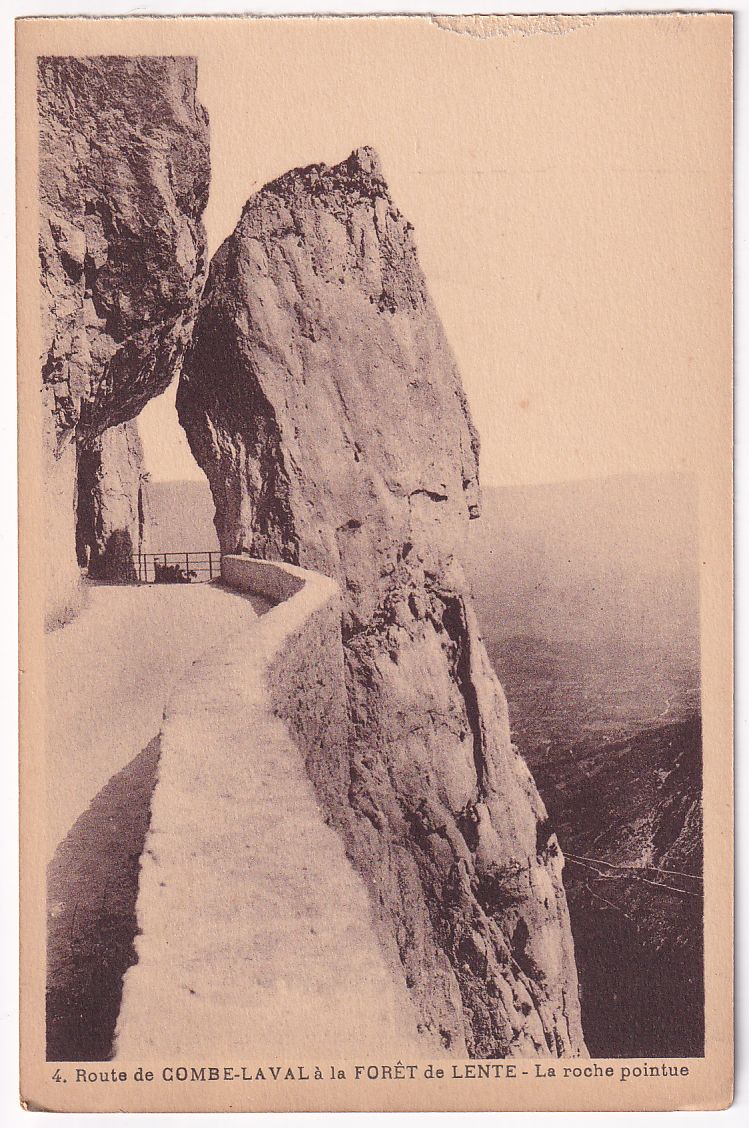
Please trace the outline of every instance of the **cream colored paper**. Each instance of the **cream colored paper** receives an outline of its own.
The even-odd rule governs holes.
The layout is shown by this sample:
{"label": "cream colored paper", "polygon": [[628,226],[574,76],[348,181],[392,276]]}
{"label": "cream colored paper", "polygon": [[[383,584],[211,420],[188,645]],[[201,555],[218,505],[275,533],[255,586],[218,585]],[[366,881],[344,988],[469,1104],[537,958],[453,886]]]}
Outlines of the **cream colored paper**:
{"label": "cream colored paper", "polygon": [[[18,235],[21,584],[22,1098],[30,1108],[69,1110],[630,1110],[726,1107],[732,1092],[732,911],[731,236],[731,16],[666,14],[653,16],[303,19],[24,19],[17,24]],[[704,1058],[679,1060],[679,1077],[620,1077],[643,1061],[595,1061],[611,1077],[572,1076],[594,1062],[506,1059],[515,1077],[468,1079],[475,1064],[450,1060],[444,1079],[425,1075],[426,1062],[407,1048],[391,1062],[358,1062],[346,1051],[318,1063],[314,1044],[288,1066],[323,1072],[323,1080],[178,1082],[159,1079],[164,1066],[264,1066],[262,1031],[255,1031],[245,1062],[193,1062],[131,1061],[126,1082],[77,1082],[75,1064],[44,1061],[45,895],[44,725],[50,690],[44,684],[42,613],[46,573],[40,440],[36,57],[55,55],[187,55],[197,58],[199,95],[210,114],[212,186],[205,218],[211,255],[234,227],[247,196],[288,169],[316,162],[337,163],[363,143],[378,150],[393,197],[415,228],[420,259],[483,438],[482,477],[490,485],[543,483],[624,473],[693,472],[699,484],[701,680],[704,764],[706,1049]],[[165,407],[154,400],[144,412],[144,442],[156,450]],[[399,1080],[355,1078],[356,1065],[396,1066]],[[160,477],[183,476],[184,461],[162,449]],[[138,1066],[156,1075],[149,1083],[132,1079]]]}

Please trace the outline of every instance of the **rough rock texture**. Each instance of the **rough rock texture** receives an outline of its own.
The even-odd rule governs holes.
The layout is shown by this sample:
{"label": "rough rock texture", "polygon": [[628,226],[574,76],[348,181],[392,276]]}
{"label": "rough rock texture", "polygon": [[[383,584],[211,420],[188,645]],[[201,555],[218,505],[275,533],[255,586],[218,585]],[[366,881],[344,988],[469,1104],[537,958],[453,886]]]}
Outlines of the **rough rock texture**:
{"label": "rough rock texture", "polygon": [[103,434],[78,450],[76,547],[79,566],[88,568],[88,576],[106,578],[106,562],[113,535],[126,535],[133,553],[149,551],[149,534],[148,475],[144,463],[142,446],[136,421],[132,420],[106,430]]}
{"label": "rough rock texture", "polygon": [[416,258],[412,229],[394,206],[373,151],[362,148],[337,167],[316,166],[290,172],[254,195],[213,262],[178,394],[178,410],[195,455],[212,484],[221,549],[286,560],[336,577],[343,591],[342,623],[349,715],[337,741],[305,731],[307,766],[325,809],[342,834],[378,910],[382,942],[395,953],[425,1028],[455,1052],[478,1056],[578,1054],[584,1052],[571,935],[561,877],[562,859],[529,771],[511,745],[505,700],[480,640],[463,575],[452,551],[478,510],[478,447],[457,370]]}
{"label": "rough rock texture", "polygon": [[75,444],[87,446],[108,428],[132,419],[150,398],[166,388],[179,369],[205,275],[205,238],[201,217],[207,200],[209,173],[207,114],[196,98],[197,69],[195,59],[164,57],[60,57],[38,59],[40,242],[42,297],[42,381],[47,487],[47,526],[56,550],[50,556],[51,617],[63,615],[66,603],[74,604],[77,579],[74,538]]}

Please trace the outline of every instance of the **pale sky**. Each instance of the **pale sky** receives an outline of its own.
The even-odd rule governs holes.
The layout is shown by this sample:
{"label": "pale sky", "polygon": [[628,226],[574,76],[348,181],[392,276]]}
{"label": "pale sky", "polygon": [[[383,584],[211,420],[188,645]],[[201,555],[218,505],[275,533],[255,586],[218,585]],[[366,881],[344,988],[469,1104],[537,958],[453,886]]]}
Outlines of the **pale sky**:
{"label": "pale sky", "polygon": [[[335,164],[363,143],[377,148],[395,203],[413,224],[423,270],[457,358],[482,445],[482,479],[488,484],[543,482],[612,473],[691,469],[705,412],[718,411],[707,392],[726,349],[725,289],[730,273],[730,240],[714,219],[730,188],[730,121],[714,97],[725,80],[727,37],[689,19],[609,18],[561,35],[512,35],[480,40],[416,20],[232,21],[231,33],[214,34],[209,22],[184,21],[178,44],[165,25],[163,52],[196,53],[199,63],[199,94],[211,117],[212,185],[206,221],[211,252],[230,233],[249,194],[291,167],[322,161]],[[140,421],[153,477],[184,477],[197,473],[177,422],[173,389],[147,406]]]}

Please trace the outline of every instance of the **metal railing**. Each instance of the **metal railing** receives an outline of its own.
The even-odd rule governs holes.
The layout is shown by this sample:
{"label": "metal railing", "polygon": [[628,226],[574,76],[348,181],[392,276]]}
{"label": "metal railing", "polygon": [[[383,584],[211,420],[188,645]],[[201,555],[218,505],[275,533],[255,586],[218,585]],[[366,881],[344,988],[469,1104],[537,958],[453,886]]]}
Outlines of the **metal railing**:
{"label": "metal railing", "polygon": [[157,553],[137,553],[132,556],[138,581],[144,583],[181,583],[210,582],[221,577],[221,551],[173,551]]}

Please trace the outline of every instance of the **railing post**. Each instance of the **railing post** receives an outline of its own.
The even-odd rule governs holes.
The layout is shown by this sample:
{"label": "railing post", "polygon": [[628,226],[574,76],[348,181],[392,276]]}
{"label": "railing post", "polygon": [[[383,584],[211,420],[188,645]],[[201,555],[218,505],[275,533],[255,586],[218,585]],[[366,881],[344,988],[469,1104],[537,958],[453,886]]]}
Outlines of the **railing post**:
{"label": "railing post", "polygon": [[210,550],[208,554],[209,558],[208,565],[209,563],[209,579],[211,582],[213,578],[212,561],[213,554]]}

